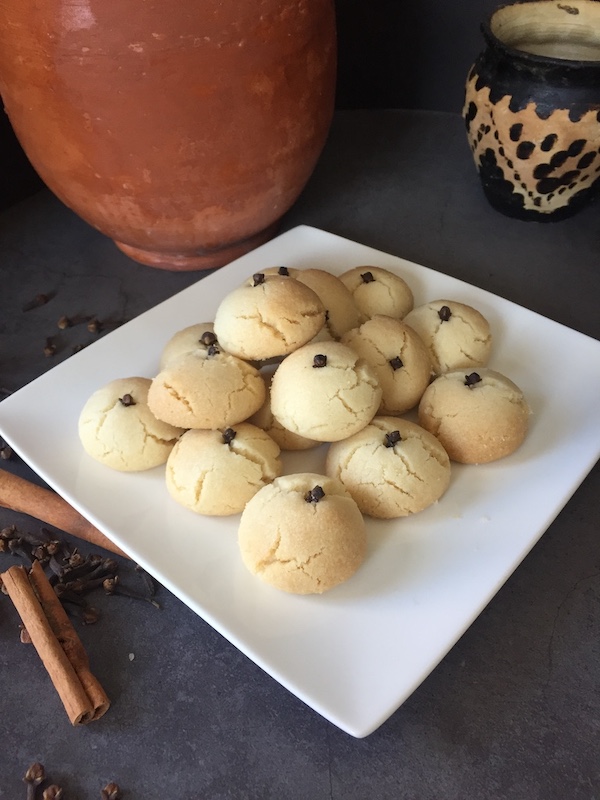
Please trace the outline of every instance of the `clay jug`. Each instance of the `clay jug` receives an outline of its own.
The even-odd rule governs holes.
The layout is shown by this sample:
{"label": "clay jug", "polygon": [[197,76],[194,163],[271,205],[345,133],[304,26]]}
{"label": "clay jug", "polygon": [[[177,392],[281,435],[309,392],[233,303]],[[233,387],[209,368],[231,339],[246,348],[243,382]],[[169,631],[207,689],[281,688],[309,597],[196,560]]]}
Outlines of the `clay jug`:
{"label": "clay jug", "polygon": [[152,0],[4,0],[0,5],[0,93],[14,130],[31,163],[48,187],[68,206],[138,262],[175,271],[218,267],[273,236],[281,216],[292,206],[311,174],[327,137],[334,106],[336,59],[334,0]]}
{"label": "clay jug", "polygon": [[468,77],[463,115],[467,126],[468,138],[486,197],[498,211],[524,220],[555,221],[570,216],[585,205],[597,194],[600,183],[600,3],[595,0],[536,0],[501,6],[482,27],[486,47],[473,66]]}

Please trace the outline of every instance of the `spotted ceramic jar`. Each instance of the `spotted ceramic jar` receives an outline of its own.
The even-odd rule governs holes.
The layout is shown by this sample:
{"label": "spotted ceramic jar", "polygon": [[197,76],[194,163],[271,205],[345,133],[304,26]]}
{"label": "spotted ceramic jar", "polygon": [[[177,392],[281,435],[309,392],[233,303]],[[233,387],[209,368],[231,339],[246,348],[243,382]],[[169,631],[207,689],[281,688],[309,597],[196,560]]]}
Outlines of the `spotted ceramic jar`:
{"label": "spotted ceramic jar", "polygon": [[463,113],[469,142],[486,197],[495,208],[507,215],[527,220],[554,221],[572,215],[593,197],[600,187],[600,3],[595,0],[570,0],[564,3],[553,0],[513,3],[500,8],[481,27],[487,46],[472,67],[467,80]]}

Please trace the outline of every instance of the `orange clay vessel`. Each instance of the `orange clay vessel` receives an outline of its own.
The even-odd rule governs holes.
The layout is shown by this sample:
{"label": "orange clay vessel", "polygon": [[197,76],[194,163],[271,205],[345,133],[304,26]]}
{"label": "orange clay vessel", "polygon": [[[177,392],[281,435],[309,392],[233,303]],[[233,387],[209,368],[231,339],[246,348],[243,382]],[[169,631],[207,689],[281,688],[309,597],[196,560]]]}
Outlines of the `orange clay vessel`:
{"label": "orange clay vessel", "polygon": [[115,241],[120,249],[141,263],[172,270],[195,270],[220,266],[273,236],[280,218],[296,200],[312,172],[326,140],[334,107],[336,60],[334,0],[32,0],[3,0],[0,4],[0,92],[12,126],[28,158],[48,187],[83,219]]}

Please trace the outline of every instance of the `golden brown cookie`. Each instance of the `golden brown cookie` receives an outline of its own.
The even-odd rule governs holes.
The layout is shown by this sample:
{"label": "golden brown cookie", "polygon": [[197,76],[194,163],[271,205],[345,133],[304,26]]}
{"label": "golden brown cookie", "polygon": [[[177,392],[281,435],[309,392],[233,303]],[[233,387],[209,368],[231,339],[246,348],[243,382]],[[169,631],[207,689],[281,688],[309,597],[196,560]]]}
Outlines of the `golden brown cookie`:
{"label": "golden brown cookie", "polygon": [[243,422],[234,426],[217,430],[189,430],[183,434],[170,454],[166,468],[166,483],[170,496],[180,504],[199,514],[222,516],[240,513],[249,499],[281,473],[280,449],[269,435],[254,425]]}
{"label": "golden brown cookie", "polygon": [[492,343],[492,337],[489,322],[478,310],[466,304],[451,300],[441,299],[419,306],[413,310],[404,318],[404,322],[415,330],[424,342],[429,351],[435,373],[440,374],[451,370],[484,366],[488,364]]}
{"label": "golden brown cookie", "polygon": [[457,370],[445,373],[434,380],[425,392],[420,402],[418,414],[420,424],[437,437],[453,461],[475,464],[491,462],[513,453],[523,442],[527,434],[530,415],[530,409],[521,389],[508,378],[500,373],[489,369],[480,369],[475,372]]}
{"label": "golden brown cookie", "polygon": [[148,394],[151,383],[150,379],[141,377],[115,379],[94,393],[85,404],[78,419],[78,433],[84,449],[92,458],[116,470],[123,471],[136,471],[149,469],[165,463],[173,447],[183,432],[182,428],[158,420],[148,407]]}
{"label": "golden brown cookie", "polygon": [[355,433],[367,424],[375,414],[381,401],[382,392],[373,369],[348,346],[334,341],[310,342],[285,358],[275,372],[271,386],[271,410],[276,419],[287,429],[302,436],[319,441],[337,441]]}
{"label": "golden brown cookie", "polygon": [[387,414],[400,415],[415,407],[418,403],[431,378],[432,366],[428,351],[418,334],[402,321],[395,318],[377,315],[345,334],[340,341],[356,351],[374,370],[382,390],[382,398],[378,414]]}
{"label": "golden brown cookie", "polygon": [[166,366],[152,381],[148,395],[149,408],[160,419],[183,428],[212,429],[234,425],[246,419],[258,410],[265,400],[265,385],[257,369],[243,360],[221,350],[219,346],[213,345],[205,350],[199,349],[168,362]]}
{"label": "golden brown cookie", "polygon": [[259,361],[287,354],[309,341],[320,331],[325,322],[325,308],[316,293],[310,288],[291,277],[261,272],[254,275],[223,298],[217,309],[214,322],[214,331],[223,349],[243,359]]}
{"label": "golden brown cookie", "polygon": [[397,274],[385,268],[373,266],[358,266],[347,271],[339,276],[351,293],[360,314],[360,322],[363,322],[375,315],[385,315],[400,319],[404,318],[414,305],[414,299],[412,290],[405,280]]}
{"label": "golden brown cookie", "polygon": [[259,491],[247,504],[241,516],[238,537],[240,551],[243,562],[250,572],[272,586],[283,591],[298,594],[323,593],[346,581],[358,570],[365,558],[367,540],[364,520],[355,502],[338,481],[327,476],[310,473],[297,473],[279,477]]}
{"label": "golden brown cookie", "polygon": [[419,512],[436,502],[444,494],[450,483],[451,470],[449,457],[436,437],[415,423],[396,417],[376,416],[367,427],[348,439],[330,445],[326,460],[326,474],[338,479],[350,493],[363,513],[376,518],[396,518]]}

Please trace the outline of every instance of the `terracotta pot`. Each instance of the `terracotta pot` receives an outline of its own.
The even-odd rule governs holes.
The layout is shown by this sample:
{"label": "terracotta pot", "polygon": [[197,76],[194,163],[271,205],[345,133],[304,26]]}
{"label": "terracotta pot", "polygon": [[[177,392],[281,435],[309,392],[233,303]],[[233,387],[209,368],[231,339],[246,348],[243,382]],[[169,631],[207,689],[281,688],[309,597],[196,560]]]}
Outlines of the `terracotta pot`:
{"label": "terracotta pot", "polygon": [[467,126],[467,134],[485,194],[492,205],[507,215],[529,220],[554,221],[572,215],[597,194],[600,184],[600,4],[595,0],[538,0],[499,7],[481,27],[487,46],[472,68],[468,77],[463,115]]}
{"label": "terracotta pot", "polygon": [[4,0],[0,5],[0,92],[17,137],[40,177],[67,206],[115,241],[123,251],[143,263],[176,271],[220,266],[272,236],[280,216],[294,203],[314,168],[327,136],[334,107],[336,44],[333,0],[96,0]]}

